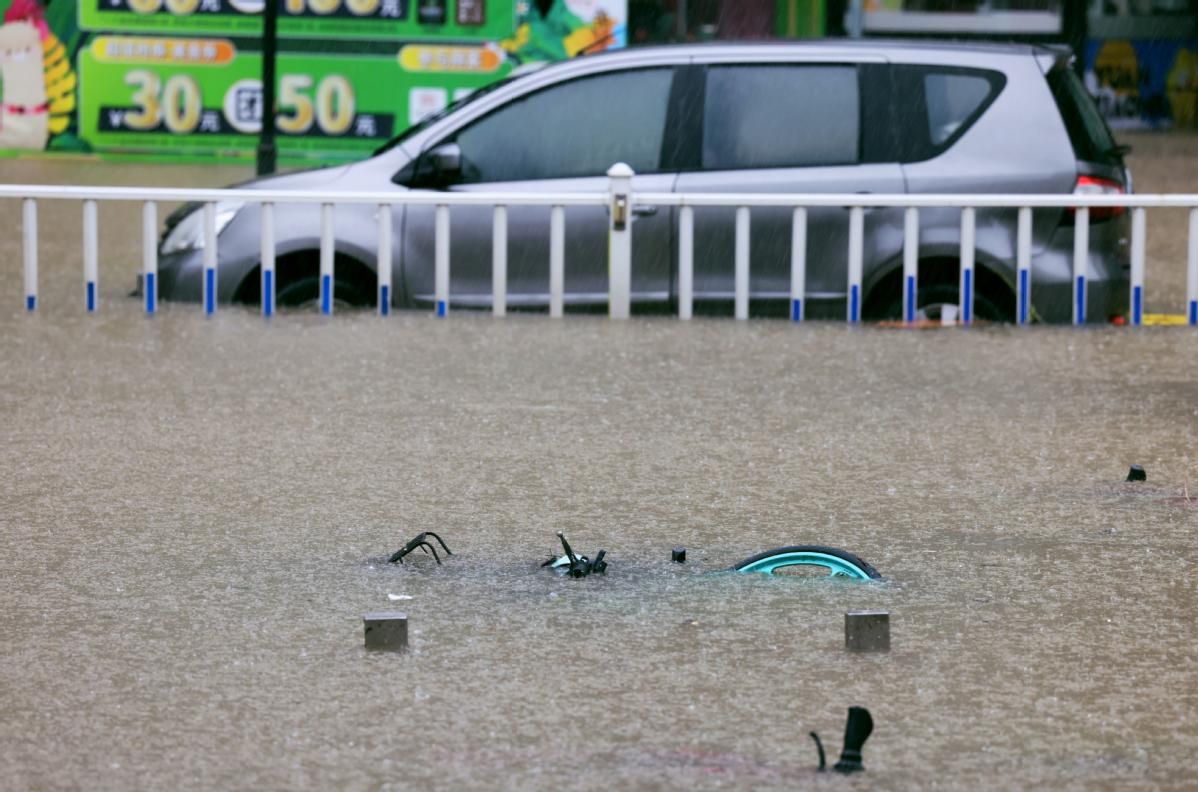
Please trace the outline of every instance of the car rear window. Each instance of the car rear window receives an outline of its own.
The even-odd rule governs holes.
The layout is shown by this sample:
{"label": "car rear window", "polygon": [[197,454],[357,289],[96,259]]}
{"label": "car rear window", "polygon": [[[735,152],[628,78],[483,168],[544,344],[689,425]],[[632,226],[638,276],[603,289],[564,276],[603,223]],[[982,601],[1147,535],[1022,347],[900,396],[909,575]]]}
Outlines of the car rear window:
{"label": "car rear window", "polygon": [[702,167],[711,170],[790,167],[855,164],[859,160],[860,101],[856,67],[844,65],[760,65],[715,66],[708,69],[703,130]]}
{"label": "car rear window", "polygon": [[1063,120],[1075,154],[1082,161],[1111,165],[1122,165],[1122,160],[1111,133],[1095,104],[1087,92],[1081,79],[1072,69],[1062,67],[1050,71],[1047,78],[1052,93]]}

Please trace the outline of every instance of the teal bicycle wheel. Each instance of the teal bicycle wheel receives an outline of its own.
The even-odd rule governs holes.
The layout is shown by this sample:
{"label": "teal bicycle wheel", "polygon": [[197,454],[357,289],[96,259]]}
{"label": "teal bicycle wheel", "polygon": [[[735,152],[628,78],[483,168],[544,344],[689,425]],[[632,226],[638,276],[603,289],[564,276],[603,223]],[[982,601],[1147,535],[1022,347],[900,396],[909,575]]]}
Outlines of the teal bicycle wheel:
{"label": "teal bicycle wheel", "polygon": [[786,567],[801,566],[821,567],[827,569],[830,577],[844,577],[860,580],[879,580],[881,576],[874,567],[854,554],[837,548],[815,545],[800,545],[775,548],[758,554],[744,560],[732,568],[739,572],[757,572],[771,574]]}

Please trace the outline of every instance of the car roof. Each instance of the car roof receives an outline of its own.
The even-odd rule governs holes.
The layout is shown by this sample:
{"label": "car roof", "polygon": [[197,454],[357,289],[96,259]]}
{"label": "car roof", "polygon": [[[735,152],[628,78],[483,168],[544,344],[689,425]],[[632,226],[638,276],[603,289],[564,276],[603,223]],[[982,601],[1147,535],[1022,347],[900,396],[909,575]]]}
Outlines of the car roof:
{"label": "car roof", "polygon": [[716,50],[729,55],[737,54],[741,51],[748,55],[765,51],[777,52],[816,53],[851,51],[857,54],[883,55],[896,50],[907,52],[922,51],[931,54],[956,51],[978,53],[983,52],[1005,55],[1029,55],[1050,54],[1066,56],[1070,54],[1067,45],[1038,44],[1032,43],[971,41],[944,39],[834,38],[758,41],[721,41],[630,46],[581,56],[586,59],[664,53],[668,52],[678,57],[707,55]]}
{"label": "car roof", "polygon": [[691,58],[701,61],[715,57],[721,59],[792,56],[825,58],[830,57],[883,58],[889,55],[901,55],[905,58],[925,56],[936,61],[950,60],[954,53],[1000,57],[1024,56],[1037,57],[1042,62],[1064,62],[1073,56],[1067,45],[950,40],[946,39],[821,38],[804,40],[744,41],[725,41],[637,46],[609,50],[580,56],[565,62],[624,61],[634,62],[653,61],[680,61]]}

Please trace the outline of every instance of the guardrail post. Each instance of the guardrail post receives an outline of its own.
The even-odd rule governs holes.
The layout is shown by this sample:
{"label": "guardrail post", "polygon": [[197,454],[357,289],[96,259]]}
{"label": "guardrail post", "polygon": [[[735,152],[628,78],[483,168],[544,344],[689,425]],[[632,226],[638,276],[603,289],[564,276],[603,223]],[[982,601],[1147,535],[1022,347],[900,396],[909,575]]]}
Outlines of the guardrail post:
{"label": "guardrail post", "polygon": [[550,220],[550,263],[549,270],[550,302],[549,315],[553,318],[561,318],[563,313],[564,273],[564,229],[565,223],[564,210],[563,206],[552,206]]}
{"label": "guardrail post", "polygon": [[851,323],[856,323],[860,321],[861,309],[861,298],[863,270],[864,220],[864,211],[862,206],[855,206],[850,209],[849,223],[848,282],[847,320]]}
{"label": "guardrail post", "polygon": [[734,299],[734,315],[737,320],[747,320],[749,313],[750,258],[750,211],[748,207],[742,206],[736,209],[735,242]]}
{"label": "guardrail post", "polygon": [[206,202],[203,207],[204,243],[202,256],[203,264],[203,298],[205,315],[212,316],[216,310],[217,286],[217,235],[215,225],[216,205],[211,202]]}
{"label": "guardrail post", "polygon": [[38,289],[37,210],[36,200],[27,197],[23,202],[23,251],[25,304],[27,311],[36,311]]}
{"label": "guardrail post", "polygon": [[1088,207],[1077,207],[1075,217],[1073,267],[1073,324],[1080,325],[1086,323],[1086,300],[1087,296],[1086,279],[1088,251],[1089,211]]}
{"label": "guardrail post", "polygon": [[261,292],[261,312],[264,317],[269,318],[273,315],[275,299],[275,276],[276,272],[274,232],[274,217],[273,204],[265,201],[261,204],[260,225]]}
{"label": "guardrail post", "polygon": [[378,284],[377,302],[378,314],[385,317],[389,315],[391,302],[392,276],[392,212],[389,204],[379,204],[377,208],[378,226],[377,280]]}
{"label": "guardrail post", "polygon": [[94,313],[98,306],[98,241],[97,208],[95,200],[84,200],[83,205],[83,249],[85,292],[85,305],[88,313]]}
{"label": "guardrail post", "polygon": [[1016,248],[1017,268],[1017,325],[1027,325],[1030,320],[1031,268],[1031,249],[1032,211],[1030,207],[1021,207],[1018,211]]}
{"label": "guardrail post", "polygon": [[1131,265],[1130,292],[1129,299],[1131,325],[1136,326],[1141,326],[1143,319],[1143,292],[1145,269],[1146,226],[1146,210],[1138,206],[1132,210]]}
{"label": "guardrail post", "polygon": [[918,208],[910,207],[905,210],[903,261],[903,288],[902,292],[903,308],[903,321],[910,324],[915,321],[917,306],[919,231],[919,217]]}
{"label": "guardrail post", "polygon": [[1198,208],[1192,208],[1189,217],[1188,262],[1188,287],[1187,291],[1188,301],[1188,322],[1190,326],[1198,326]]}
{"label": "guardrail post", "polygon": [[609,188],[609,317],[615,319],[626,319],[630,317],[631,279],[631,238],[632,200],[631,182],[634,172],[626,163],[615,163],[608,171]]}
{"label": "guardrail post", "polygon": [[334,285],[333,281],[334,267],[334,204],[322,203],[321,208],[320,276],[320,290],[321,312],[326,315],[330,315],[333,311]]}
{"label": "guardrail post", "polygon": [[506,315],[507,299],[507,259],[508,237],[507,210],[505,206],[496,206],[493,211],[492,268],[493,316],[501,317]]}
{"label": "guardrail post", "polygon": [[143,285],[145,300],[145,313],[150,314],[155,314],[157,306],[157,218],[156,203],[152,201],[146,201],[143,205]]}
{"label": "guardrail post", "polygon": [[448,205],[437,205],[435,211],[434,266],[434,285],[435,315],[439,317],[446,317],[448,312],[450,235],[450,214]]}
{"label": "guardrail post", "polygon": [[684,206],[680,208],[679,221],[679,292],[678,303],[679,319],[688,320],[693,316],[694,229],[693,207]]}
{"label": "guardrail post", "polygon": [[973,207],[964,207],[961,214],[960,251],[960,276],[959,293],[961,321],[965,325],[972,325],[973,317],[975,281],[975,241],[976,213]]}
{"label": "guardrail post", "polygon": [[790,317],[793,322],[801,322],[804,317],[804,308],[806,275],[807,213],[805,208],[798,207],[793,210],[792,225],[791,292],[791,304]]}

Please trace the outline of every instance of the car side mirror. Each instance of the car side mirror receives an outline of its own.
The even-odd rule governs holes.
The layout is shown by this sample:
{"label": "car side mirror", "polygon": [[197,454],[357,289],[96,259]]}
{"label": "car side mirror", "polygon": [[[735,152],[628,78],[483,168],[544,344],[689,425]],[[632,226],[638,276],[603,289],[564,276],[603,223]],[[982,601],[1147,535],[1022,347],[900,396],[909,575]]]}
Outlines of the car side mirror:
{"label": "car side mirror", "polygon": [[407,165],[392,177],[392,182],[414,189],[442,189],[461,180],[462,160],[460,146],[455,143],[444,143],[423,154],[414,162]]}
{"label": "car side mirror", "polygon": [[429,151],[426,156],[431,173],[435,181],[443,183],[448,183],[456,180],[461,175],[461,149],[457,143],[445,143]]}

